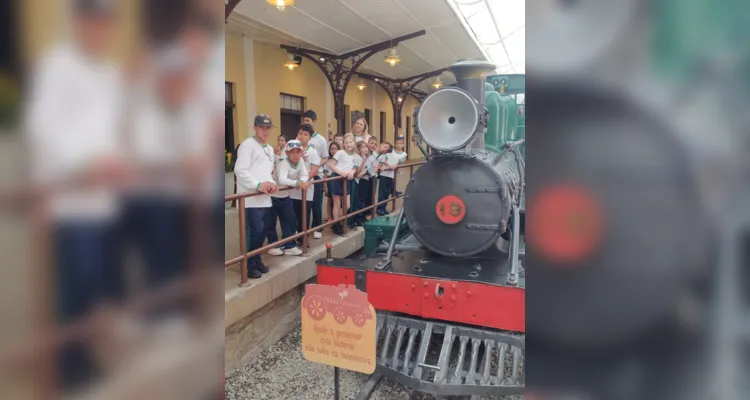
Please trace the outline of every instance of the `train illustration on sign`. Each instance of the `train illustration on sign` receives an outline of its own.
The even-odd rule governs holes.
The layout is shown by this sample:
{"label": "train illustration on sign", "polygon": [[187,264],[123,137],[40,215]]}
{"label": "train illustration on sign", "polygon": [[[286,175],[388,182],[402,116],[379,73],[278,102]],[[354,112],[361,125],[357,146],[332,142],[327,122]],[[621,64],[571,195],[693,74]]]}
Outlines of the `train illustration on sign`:
{"label": "train illustration on sign", "polygon": [[333,316],[335,321],[341,325],[345,323],[350,318],[356,327],[363,327],[367,320],[372,320],[373,316],[370,309],[366,293],[358,290],[351,290],[346,284],[338,285],[338,291],[336,296],[331,296],[330,291],[321,290],[325,287],[315,286],[309,286],[303,304],[303,308],[307,310],[308,315],[315,321],[320,321],[330,312]]}

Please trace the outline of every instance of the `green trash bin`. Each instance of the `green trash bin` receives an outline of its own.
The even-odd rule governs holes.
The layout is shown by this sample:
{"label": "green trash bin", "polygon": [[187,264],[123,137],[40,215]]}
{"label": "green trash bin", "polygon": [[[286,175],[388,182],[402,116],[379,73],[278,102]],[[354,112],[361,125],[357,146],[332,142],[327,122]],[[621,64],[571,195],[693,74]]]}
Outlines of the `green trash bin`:
{"label": "green trash bin", "polygon": [[[375,255],[380,244],[385,240],[390,240],[396,227],[397,215],[389,216],[379,216],[365,223],[364,228],[365,230],[364,249],[365,256],[369,257]],[[408,226],[405,219],[404,219],[399,230],[399,238],[403,236]]]}

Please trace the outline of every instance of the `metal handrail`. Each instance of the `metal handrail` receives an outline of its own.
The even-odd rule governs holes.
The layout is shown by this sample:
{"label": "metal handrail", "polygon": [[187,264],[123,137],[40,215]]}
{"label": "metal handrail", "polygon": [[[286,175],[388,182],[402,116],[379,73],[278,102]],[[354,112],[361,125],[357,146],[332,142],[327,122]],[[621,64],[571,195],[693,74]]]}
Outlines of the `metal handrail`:
{"label": "metal handrail", "polygon": [[[41,290],[42,296],[35,305],[37,325],[42,332],[26,339],[9,349],[0,349],[0,370],[16,371],[32,359],[37,366],[36,389],[42,398],[54,398],[57,387],[55,376],[54,349],[71,341],[91,336],[104,324],[111,322],[109,315],[93,314],[77,322],[57,326],[51,317],[51,302],[50,290]],[[307,237],[313,231],[326,227],[355,215],[370,211],[375,215],[375,208],[390,201],[394,201],[394,209],[399,196],[394,195],[385,200],[351,213],[345,208],[343,217],[304,231],[292,237],[286,238],[249,253],[244,250],[245,243],[244,214],[244,199],[260,195],[260,193],[243,193],[226,196],[225,201],[238,200],[238,207],[240,215],[240,245],[244,255],[225,262],[225,268],[241,261],[243,266],[243,282],[247,281],[247,259],[268,249],[303,236],[303,256],[307,249]],[[126,302],[119,311],[127,313],[143,311],[163,303],[190,295],[199,295],[202,291],[201,283],[205,282],[206,276],[191,267],[191,276],[175,282],[171,285],[137,299]],[[31,184],[11,191],[0,193],[0,208],[22,204],[28,206],[26,201],[31,200],[36,201],[61,189],[70,190],[71,186],[84,188],[90,186],[86,181],[77,181],[41,189]],[[48,264],[48,252],[44,251],[38,253],[39,258],[35,274],[40,285],[44,289],[50,286],[50,275],[44,266]],[[425,163],[422,161],[399,166],[395,169],[409,168],[412,176],[413,167]],[[303,224],[307,227],[306,197],[303,192]],[[313,184],[320,184],[336,180],[344,180],[343,176],[314,181]],[[49,223],[47,216],[42,215],[37,221],[39,225],[44,226]],[[49,246],[49,237],[45,233],[38,243]],[[394,174],[394,192],[396,191],[398,174]],[[291,187],[282,187],[282,191],[295,189]],[[373,190],[373,199],[377,197],[377,192]],[[345,184],[343,196],[347,196]],[[42,232],[48,232],[42,228],[37,228]]]}
{"label": "metal handrail", "polygon": [[[239,215],[240,255],[225,261],[225,269],[240,263],[240,287],[249,285],[247,274],[247,260],[252,257],[295,240],[302,238],[302,257],[307,255],[308,236],[313,232],[346,220],[352,216],[371,211],[374,218],[377,206],[393,202],[393,210],[397,207],[396,200],[404,195],[396,195],[397,179],[398,175],[394,174],[393,192],[388,199],[377,202],[377,191],[373,189],[372,200],[373,204],[349,214],[347,207],[342,207],[345,214],[341,217],[315,227],[309,228],[307,210],[307,199],[306,194],[308,189],[303,189],[301,195],[302,207],[302,224],[305,230],[289,237],[268,244],[258,249],[248,252],[246,246],[245,205],[245,199],[267,194],[258,192],[233,194],[225,197],[225,202],[237,200],[237,207]],[[410,175],[413,175],[413,168],[424,163],[424,160],[397,166],[395,171],[409,167]],[[346,179],[344,176],[334,177],[311,181],[313,185]],[[348,198],[347,185],[343,185],[342,198]],[[279,192],[296,189],[290,186],[284,186],[279,189]],[[371,179],[370,185],[376,186],[376,179]],[[347,224],[344,224],[344,233],[347,233]]]}

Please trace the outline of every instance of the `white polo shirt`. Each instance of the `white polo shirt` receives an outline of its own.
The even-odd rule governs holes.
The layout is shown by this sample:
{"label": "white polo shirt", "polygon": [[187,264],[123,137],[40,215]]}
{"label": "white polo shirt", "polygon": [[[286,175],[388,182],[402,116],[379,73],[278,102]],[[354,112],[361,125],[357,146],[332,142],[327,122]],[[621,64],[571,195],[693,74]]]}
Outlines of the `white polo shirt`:
{"label": "white polo shirt", "polygon": [[[393,166],[399,164],[397,156],[395,153],[391,152],[392,153],[382,154],[377,157],[377,164],[381,165],[386,164]],[[390,170],[381,171],[379,174],[384,177],[394,178],[394,170],[390,169]]]}
{"label": "white polo shirt", "polygon": [[[316,132],[312,136],[308,144],[314,148],[317,152],[321,160],[329,157],[328,150],[328,144],[326,140],[323,136]],[[323,178],[323,171],[319,169],[318,176]]]}
{"label": "white polo shirt", "polygon": [[400,152],[400,153],[395,150],[393,152],[396,156],[398,160],[398,163],[399,165],[404,163],[408,158],[407,153],[405,152]]}
{"label": "white polo shirt", "polygon": [[[238,150],[234,171],[237,178],[237,193],[258,193],[257,188],[264,182],[274,182],[273,178],[274,162],[274,152],[272,147],[267,144],[260,144],[256,138],[252,137],[243,141]],[[246,208],[266,208],[272,205],[270,196],[263,193],[262,195],[246,198],[245,203]]]}
{"label": "white polo shirt", "polygon": [[[317,150],[309,144],[304,150],[303,159],[308,172],[312,171],[313,166],[320,166],[321,162],[321,158]],[[320,172],[317,174],[320,175]]]}
{"label": "white polo shirt", "polygon": [[[286,160],[286,156],[282,153],[281,155],[274,154],[274,170],[273,175],[274,181],[280,186],[284,186],[280,184],[279,175],[280,165]],[[280,191],[270,195],[273,197],[278,198],[284,198],[289,197],[290,191]]]}
{"label": "white polo shirt", "polygon": [[[287,157],[286,159],[279,163],[279,184],[283,186],[289,186],[296,187],[298,182],[306,182],[309,178],[305,163],[301,160],[296,164],[292,164]],[[288,191],[289,195],[292,199],[301,200],[301,189],[295,189]],[[307,190],[307,201],[312,201],[313,190]]]}
{"label": "white polo shirt", "polygon": [[336,169],[345,173],[350,171],[355,168],[355,159],[356,153],[350,154],[343,150],[339,150],[333,157],[336,161],[335,167]]}
{"label": "white polo shirt", "polygon": [[367,172],[365,175],[363,175],[361,179],[365,180],[369,180],[371,176],[375,176],[374,169],[373,169],[376,164],[377,154],[378,153],[371,153],[365,162],[365,166],[364,167]]}

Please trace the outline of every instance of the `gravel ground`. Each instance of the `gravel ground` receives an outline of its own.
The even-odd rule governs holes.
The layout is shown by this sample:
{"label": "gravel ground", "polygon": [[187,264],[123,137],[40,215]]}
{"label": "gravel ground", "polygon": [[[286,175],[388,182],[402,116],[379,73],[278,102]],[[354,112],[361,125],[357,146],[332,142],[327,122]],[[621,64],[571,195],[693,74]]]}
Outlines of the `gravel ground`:
{"label": "gravel ground", "polygon": [[[274,345],[259,355],[256,359],[227,378],[226,383],[226,400],[305,400],[333,399],[333,367],[307,361],[302,354],[300,328],[297,328]],[[468,397],[437,397],[418,393],[391,381],[383,378],[370,399],[376,400],[425,400],[440,399],[449,400],[468,399]],[[346,370],[341,370],[340,377],[341,399],[353,399],[370,376]],[[521,400],[524,396],[510,396],[503,398],[497,397],[498,400]]]}

